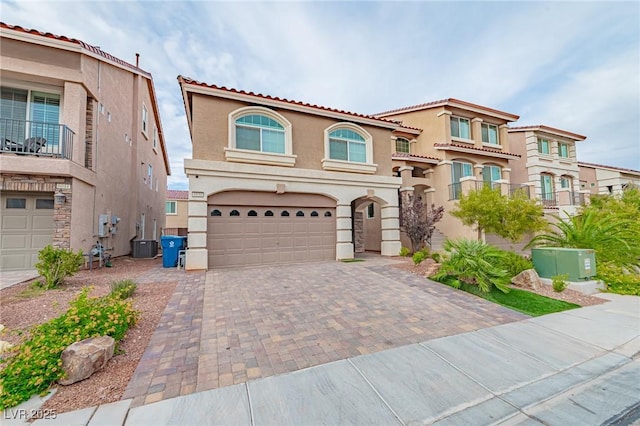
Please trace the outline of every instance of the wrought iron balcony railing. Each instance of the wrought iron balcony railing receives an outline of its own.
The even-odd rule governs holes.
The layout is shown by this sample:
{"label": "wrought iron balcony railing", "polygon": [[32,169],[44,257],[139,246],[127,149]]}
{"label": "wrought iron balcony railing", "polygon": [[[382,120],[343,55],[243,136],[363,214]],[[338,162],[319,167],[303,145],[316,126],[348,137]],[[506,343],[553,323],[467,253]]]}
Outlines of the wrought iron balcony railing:
{"label": "wrought iron balcony railing", "polygon": [[24,120],[19,120],[0,118],[0,152],[9,153],[15,153],[25,155],[46,156],[72,159],[74,132],[65,125]]}

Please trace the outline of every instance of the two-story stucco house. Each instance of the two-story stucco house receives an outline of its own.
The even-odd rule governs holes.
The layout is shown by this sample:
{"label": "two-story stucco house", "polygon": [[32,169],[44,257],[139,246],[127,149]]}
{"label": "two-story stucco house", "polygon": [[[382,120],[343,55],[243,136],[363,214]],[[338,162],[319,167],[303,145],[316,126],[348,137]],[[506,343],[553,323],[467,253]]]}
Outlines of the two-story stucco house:
{"label": "two-story stucco house", "polygon": [[[451,98],[376,114],[377,117],[400,121],[404,127],[404,135],[396,130],[394,151],[392,157],[394,171],[402,178],[402,192],[410,192],[422,198],[427,205],[445,206],[445,216],[437,225],[437,230],[449,238],[477,238],[477,232],[463,224],[448,213],[462,194],[485,185],[500,187],[504,195],[514,189],[511,183],[509,161],[520,156],[510,150],[507,124],[520,118],[513,114]],[[408,245],[408,239],[403,234],[403,245]],[[432,244],[432,248],[439,249],[438,244]]]}
{"label": "two-story stucco house", "polygon": [[188,190],[174,190],[168,189],[166,196],[166,223],[163,232],[164,235],[169,235],[188,236]]}
{"label": "two-story stucco house", "polygon": [[40,249],[48,244],[88,252],[98,240],[114,257],[131,253],[131,239],[158,239],[164,225],[166,180],[170,171],[152,78],[149,73],[82,41],[1,23],[0,28],[1,45],[0,56],[0,175],[1,205],[0,269],[5,270],[32,269]]}
{"label": "two-story stucco house", "polygon": [[623,191],[630,185],[634,185],[640,188],[640,171],[636,170],[597,164],[582,162],[578,162],[579,172],[580,186],[583,191],[587,191],[591,194],[619,195]]}
{"label": "two-story stucco house", "polygon": [[545,207],[545,211],[566,214],[575,214],[578,206],[585,203],[585,191],[581,190],[579,180],[579,171],[577,158],[576,143],[584,141],[586,137],[575,133],[543,125],[513,127],[508,130],[511,149],[521,157],[510,160],[512,182],[530,185],[534,188],[535,197],[541,201]]}
{"label": "two-story stucco house", "polygon": [[351,259],[354,255],[354,241],[363,239],[358,234],[365,231],[354,227],[354,212],[372,203],[380,205],[379,250],[382,255],[397,255],[400,248],[398,214],[398,191],[402,180],[393,176],[389,146],[393,131],[399,127],[397,123],[384,119],[202,83],[179,76],[193,148],[193,158],[185,160],[185,171],[189,181],[189,192],[187,269],[202,269],[242,265],[272,264],[318,260]]}

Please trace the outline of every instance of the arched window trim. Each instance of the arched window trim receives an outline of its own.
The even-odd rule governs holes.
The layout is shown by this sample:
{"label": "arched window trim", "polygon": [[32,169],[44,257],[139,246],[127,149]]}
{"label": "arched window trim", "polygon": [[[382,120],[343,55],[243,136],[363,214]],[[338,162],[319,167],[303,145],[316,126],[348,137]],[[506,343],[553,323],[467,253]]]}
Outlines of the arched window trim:
{"label": "arched window trim", "polygon": [[[292,144],[292,125],[284,116],[268,108],[256,106],[249,106],[240,108],[231,112],[228,117],[228,145],[225,149],[225,157],[228,161],[243,162],[247,163],[275,165],[293,167],[295,164],[296,157],[293,153]],[[236,120],[246,115],[263,115],[276,121],[284,128],[284,154],[241,149],[236,148]]]}
{"label": "arched window trim", "polygon": [[[367,173],[374,174],[377,169],[377,165],[373,161],[373,138],[370,133],[361,127],[355,124],[346,122],[340,122],[329,127],[324,130],[324,143],[325,153],[322,161],[323,169],[328,170]],[[365,144],[365,150],[366,160],[362,163],[335,159],[331,159],[330,154],[330,150],[329,137],[330,133],[340,129],[344,129],[351,130],[363,137]]]}

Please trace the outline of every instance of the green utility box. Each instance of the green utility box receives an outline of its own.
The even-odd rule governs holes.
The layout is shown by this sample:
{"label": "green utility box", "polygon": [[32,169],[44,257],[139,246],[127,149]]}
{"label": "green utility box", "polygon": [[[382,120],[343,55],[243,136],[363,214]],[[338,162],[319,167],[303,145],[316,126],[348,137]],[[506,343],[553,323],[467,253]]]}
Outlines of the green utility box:
{"label": "green utility box", "polygon": [[588,280],[596,275],[596,269],[595,254],[594,250],[588,249],[560,248],[550,247],[532,248],[532,260],[535,269],[541,278],[551,278],[556,275],[565,274],[569,275],[569,281],[573,281]]}

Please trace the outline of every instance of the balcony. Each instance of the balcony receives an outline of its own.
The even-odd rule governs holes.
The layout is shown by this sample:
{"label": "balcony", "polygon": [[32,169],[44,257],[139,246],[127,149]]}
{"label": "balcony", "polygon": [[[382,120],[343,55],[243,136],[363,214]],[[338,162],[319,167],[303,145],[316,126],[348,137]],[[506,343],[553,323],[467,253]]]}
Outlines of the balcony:
{"label": "balcony", "polygon": [[0,153],[13,153],[21,155],[39,156],[61,158],[71,160],[73,152],[73,144],[74,132],[65,125],[32,121],[8,119],[2,118],[0,121]]}
{"label": "balcony", "polygon": [[510,184],[509,187],[509,194],[512,199],[515,195],[517,195],[521,194],[526,195],[526,198],[530,198],[530,187],[529,185],[521,184]]}
{"label": "balcony", "polygon": [[543,205],[551,208],[561,206],[578,206],[585,205],[586,201],[584,193],[577,193],[573,191],[564,190],[566,191],[560,191],[553,193],[544,193],[540,194],[540,200]]}

